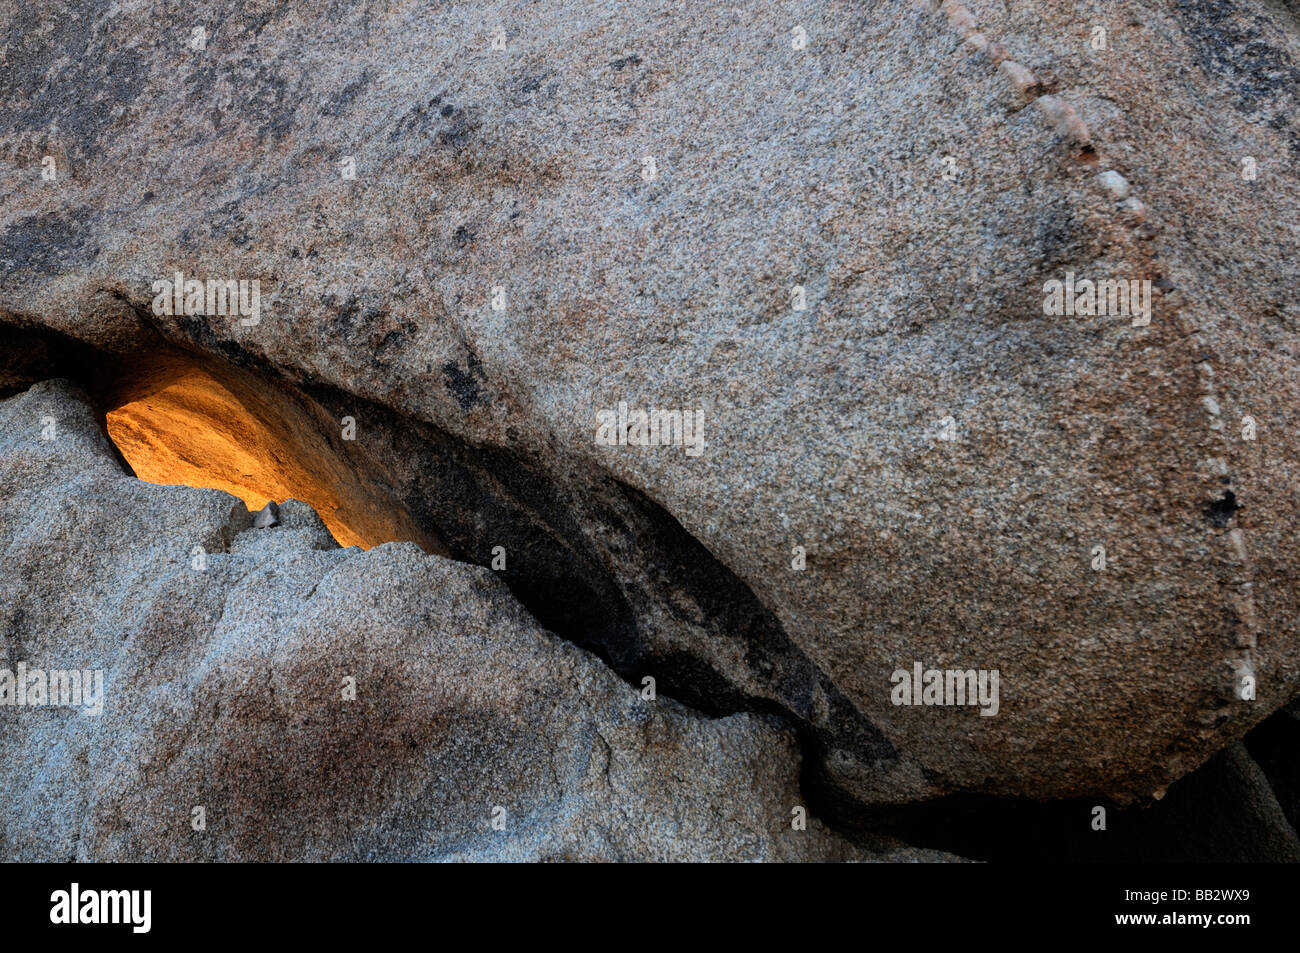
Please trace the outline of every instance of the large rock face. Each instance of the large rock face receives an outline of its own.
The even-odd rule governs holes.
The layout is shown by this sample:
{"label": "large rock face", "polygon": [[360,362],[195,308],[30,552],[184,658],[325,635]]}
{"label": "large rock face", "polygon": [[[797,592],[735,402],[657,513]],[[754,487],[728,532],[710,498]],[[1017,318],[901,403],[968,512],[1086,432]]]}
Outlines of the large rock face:
{"label": "large rock face", "polygon": [[[163,338],[330,395],[324,404],[362,422],[357,456],[391,468],[405,505],[462,558],[484,563],[498,531],[529,526],[511,588],[541,605],[546,590],[584,594],[552,627],[588,612],[579,634],[626,674],[661,673],[682,697],[780,712],[803,727],[827,790],[860,802],[908,801],[958,790],[1035,796],[1152,794],[1294,696],[1300,681],[1296,486],[1297,329],[1300,29],[1293,7],[1263,0],[1105,4],[751,2],[691,10],[650,0],[462,5],[340,4],[309,16],[280,3],[121,7],[74,4],[57,21],[6,0],[0,310],[9,324],[49,328],[113,353]],[[598,414],[620,404],[703,411],[705,450],[597,444]],[[1000,710],[893,705],[891,673],[925,667],[999,671]],[[154,313],[152,283],[180,271],[188,277],[261,281],[259,318]],[[1068,276],[1153,282],[1153,317],[1044,315],[1043,287]],[[437,480],[450,469],[403,467],[407,420],[477,481]],[[514,500],[471,517],[448,507],[487,498]]]}
{"label": "large rock face", "polygon": [[[424,553],[412,543],[388,544],[367,552],[337,548],[312,510],[295,502],[281,508],[282,525],[255,530],[242,503],[220,491],[146,485],[121,472],[90,410],[64,382],[49,382],[0,404],[0,622],[8,671],[22,660],[30,671],[103,670],[99,714],[33,704],[0,706],[0,854],[8,860],[342,860],[521,859],[755,860],[938,859],[944,854],[906,849],[881,839],[850,843],[809,817],[806,830],[794,829],[799,756],[791,731],[767,715],[706,718],[666,698],[646,699],[589,654],[540,629],[487,571]],[[201,569],[189,554],[195,544],[210,550]]]}

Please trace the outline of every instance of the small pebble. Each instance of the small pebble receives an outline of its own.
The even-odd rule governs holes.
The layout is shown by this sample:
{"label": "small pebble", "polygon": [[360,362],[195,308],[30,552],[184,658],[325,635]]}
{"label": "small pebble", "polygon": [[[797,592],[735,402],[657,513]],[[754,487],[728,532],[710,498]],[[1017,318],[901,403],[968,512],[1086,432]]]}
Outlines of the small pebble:
{"label": "small pebble", "polygon": [[1114,170],[1107,170],[1098,174],[1098,180],[1112,195],[1116,201],[1121,201],[1129,197],[1130,191],[1130,185],[1124,177]]}
{"label": "small pebble", "polygon": [[273,501],[271,501],[255,515],[253,522],[253,528],[268,528],[279,524],[279,513],[277,504]]}

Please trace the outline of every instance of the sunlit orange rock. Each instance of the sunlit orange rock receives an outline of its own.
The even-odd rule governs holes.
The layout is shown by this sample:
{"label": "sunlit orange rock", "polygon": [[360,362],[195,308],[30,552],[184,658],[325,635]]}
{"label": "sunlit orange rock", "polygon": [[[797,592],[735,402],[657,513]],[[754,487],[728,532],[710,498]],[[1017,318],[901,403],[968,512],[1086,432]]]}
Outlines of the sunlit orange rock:
{"label": "sunlit orange rock", "polygon": [[238,497],[254,512],[270,501],[303,500],[315,509],[340,545],[368,548],[386,541],[414,541],[430,552],[446,552],[439,543],[415,524],[405,507],[346,460],[340,446],[342,427],[306,396],[234,368],[206,361],[182,350],[156,350],[132,360],[108,397],[107,428],[111,437],[139,479],[164,486],[179,484],[224,490]]}

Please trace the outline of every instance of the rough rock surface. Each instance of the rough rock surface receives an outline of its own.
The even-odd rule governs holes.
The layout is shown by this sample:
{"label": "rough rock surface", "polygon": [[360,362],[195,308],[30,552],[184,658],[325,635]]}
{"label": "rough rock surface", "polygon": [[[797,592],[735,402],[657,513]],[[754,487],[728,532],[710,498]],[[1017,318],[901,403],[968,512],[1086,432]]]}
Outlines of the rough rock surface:
{"label": "rough rock surface", "polygon": [[[91,410],[71,386],[54,380],[0,404],[0,626],[5,668],[104,670],[103,712],[93,717],[65,707],[0,706],[0,855],[7,860],[338,860],[523,859],[753,860],[943,859],[882,839],[851,843],[809,817],[807,830],[792,830],[791,810],[802,803],[796,780],[800,756],[790,731],[768,715],[706,718],[662,696],[649,702],[591,655],[540,629],[488,571],[421,552],[412,542],[339,550],[312,509],[294,501],[281,507],[278,527],[254,530],[244,505],[221,491],[144,484],[121,472]],[[190,550],[197,542],[209,550],[204,569],[195,569]],[[344,700],[344,678],[355,678],[355,700]],[[194,807],[203,807],[204,830],[193,829]],[[496,807],[505,808],[502,830],[491,827]]]}
{"label": "rough rock surface", "polygon": [[[669,667],[701,694],[734,692],[787,713],[809,730],[830,785],[861,801],[905,801],[957,790],[1039,797],[1150,794],[1187,772],[1292,697],[1300,684],[1297,474],[1297,377],[1300,31],[1294,6],[1259,0],[1076,3],[747,1],[700,9],[648,0],[460,5],[343,2],[311,15],[274,2],[125,7],[75,3],[51,21],[36,6],[4,0],[0,314],[10,324],[48,327],[112,352],[136,349],[156,336],[435,426],[458,445],[528,463],[557,494],[526,499],[530,513],[588,502],[560,533],[627,598],[629,621],[593,638],[625,673]],[[1001,712],[891,706],[890,673],[913,664],[1001,671]],[[619,404],[704,410],[706,452],[596,445],[596,414]],[[1153,321],[1043,315],[1042,286],[1067,274],[1155,282]],[[227,316],[153,315],[151,283],[178,270],[190,277],[261,280],[263,310],[255,326]],[[644,569],[611,518],[626,488],[700,545],[701,554]],[[672,579],[713,557],[756,599],[756,629],[721,623]],[[792,547],[806,547],[807,569],[791,570]],[[1255,701],[1238,697],[1246,675],[1258,681]],[[803,286],[808,309],[791,308],[791,286]],[[60,178],[41,179],[42,157],[52,156]]]}

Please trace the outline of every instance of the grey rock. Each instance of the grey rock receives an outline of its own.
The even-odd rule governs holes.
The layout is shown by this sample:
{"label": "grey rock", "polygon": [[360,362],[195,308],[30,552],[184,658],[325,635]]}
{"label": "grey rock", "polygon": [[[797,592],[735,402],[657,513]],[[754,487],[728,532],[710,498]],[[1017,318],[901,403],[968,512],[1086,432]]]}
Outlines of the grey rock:
{"label": "grey rock", "polygon": [[278,505],[273,501],[269,501],[263,508],[256,513],[253,519],[253,527],[258,529],[267,528],[274,526],[279,525],[279,514]]}

